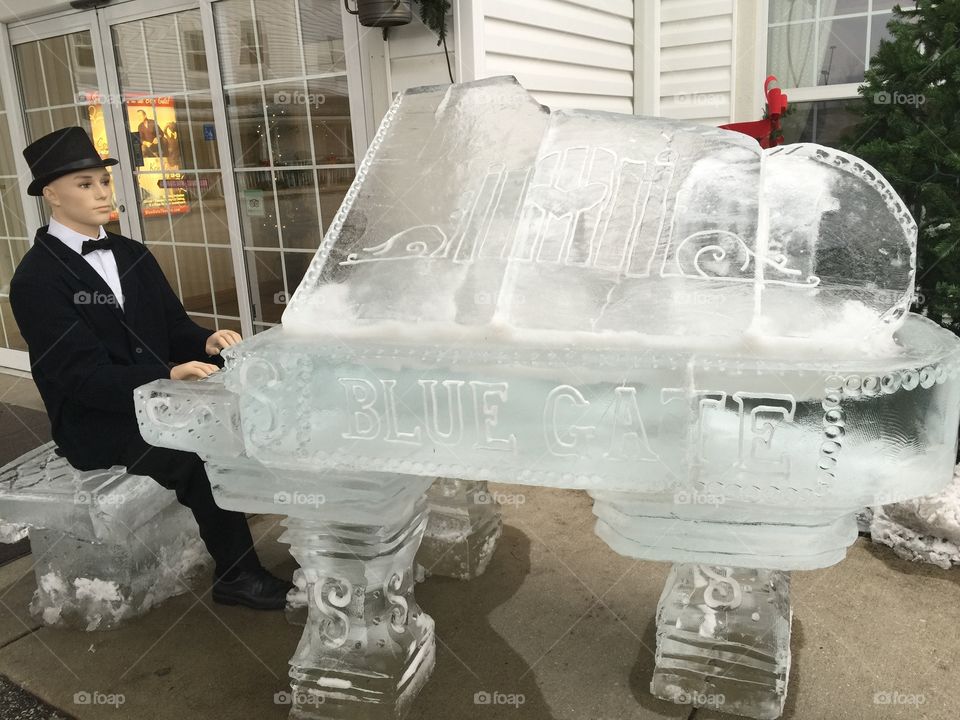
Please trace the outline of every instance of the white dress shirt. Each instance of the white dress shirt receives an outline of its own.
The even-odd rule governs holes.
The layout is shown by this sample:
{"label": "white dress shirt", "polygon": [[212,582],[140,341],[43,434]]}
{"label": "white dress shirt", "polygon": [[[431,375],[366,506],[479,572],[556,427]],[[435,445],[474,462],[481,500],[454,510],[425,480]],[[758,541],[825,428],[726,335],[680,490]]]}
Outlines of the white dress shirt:
{"label": "white dress shirt", "polygon": [[[122,310],[124,306],[124,298],[116,261],[111,250],[96,250],[81,257],[102,277],[112,291]],[[99,239],[105,238],[106,234],[102,226],[99,227],[99,233],[97,238],[89,238],[67,227],[53,218],[49,219],[48,233],[57,238],[80,255],[84,240]]]}

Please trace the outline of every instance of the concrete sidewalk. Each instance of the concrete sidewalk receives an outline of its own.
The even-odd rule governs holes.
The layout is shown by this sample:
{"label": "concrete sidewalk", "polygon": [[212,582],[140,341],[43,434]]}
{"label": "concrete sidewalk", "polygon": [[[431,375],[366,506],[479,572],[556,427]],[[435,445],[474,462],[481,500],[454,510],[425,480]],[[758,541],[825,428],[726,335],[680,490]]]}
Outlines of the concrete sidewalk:
{"label": "concrete sidewalk", "polygon": [[[432,577],[416,588],[417,601],[436,621],[438,648],[436,670],[408,716],[411,720],[477,718],[596,720],[664,718],[722,719],[730,716],[659,701],[648,694],[655,645],[653,618],[668,566],[620,557],[593,535],[591,503],[586,493],[497,485],[496,490],[523,498],[523,503],[504,507],[505,532],[486,575],[467,583]],[[113,632],[89,633],[40,627],[25,609],[34,588],[31,555],[0,568],[0,672],[65,714],[80,718],[152,718],[178,720],[198,718],[285,718],[289,707],[274,702],[274,695],[287,689],[287,663],[303,629],[287,624],[285,615],[212,605],[206,586],[169,601],[138,621]],[[957,669],[960,665],[960,573],[909,564],[861,539],[837,567],[793,574],[793,662],[785,717],[806,720],[897,718],[955,719],[960,709]],[[265,565],[288,578],[296,565],[279,542],[279,516],[257,516],[250,523]],[[481,691],[523,695],[520,707],[474,704],[474,694]],[[922,704],[885,704],[890,693],[922,699]],[[101,702],[82,703],[87,695]]]}

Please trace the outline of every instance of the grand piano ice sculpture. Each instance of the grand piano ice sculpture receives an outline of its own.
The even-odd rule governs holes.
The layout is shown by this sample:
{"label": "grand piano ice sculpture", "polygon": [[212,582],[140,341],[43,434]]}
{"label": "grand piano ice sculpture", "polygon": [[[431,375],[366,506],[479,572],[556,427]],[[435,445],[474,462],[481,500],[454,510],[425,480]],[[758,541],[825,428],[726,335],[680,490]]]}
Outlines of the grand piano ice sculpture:
{"label": "grand piano ice sculpture", "polygon": [[156,382],[138,389],[142,434],[154,444],[197,451],[207,459],[218,503],[230,509],[282,513],[309,601],[309,618],[291,665],[295,717],[388,717],[401,716],[434,665],[433,621],[414,602],[411,564],[425,523],[423,494],[436,476],[588,490],[595,500],[596,532],[619,554],[675,563],[658,608],[658,648],[652,691],[662,697],[761,718],[781,713],[789,665],[789,570],[821,568],[840,561],[855,537],[857,508],[938,491],[952,476],[960,402],[957,338],[909,310],[914,284],[916,224],[879,173],[855,157],[809,143],[766,150],[737,133],[661,119],[582,111],[547,111],[510,78],[407,91],[390,108],[328,233],[278,326],[227,351],[227,369],[202,383]]}

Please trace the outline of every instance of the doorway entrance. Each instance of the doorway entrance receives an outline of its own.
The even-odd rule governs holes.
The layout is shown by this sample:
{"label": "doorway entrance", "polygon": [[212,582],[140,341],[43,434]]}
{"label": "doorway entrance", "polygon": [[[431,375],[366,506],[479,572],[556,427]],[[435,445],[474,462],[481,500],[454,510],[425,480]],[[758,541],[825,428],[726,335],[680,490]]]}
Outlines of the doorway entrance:
{"label": "doorway entrance", "polygon": [[[22,137],[26,143],[67,124],[85,127],[101,154],[121,161],[112,170],[116,209],[107,228],[144,242],[156,257],[193,320],[212,329],[231,328],[247,336],[279,322],[285,304],[303,276],[354,175],[355,159],[364,152],[371,129],[366,126],[357,24],[337,0],[195,0],[163,7],[144,0],[131,1],[9,26],[12,73],[19,95],[19,113],[8,112],[10,122],[22,122]],[[46,223],[44,205],[21,193],[26,218]]]}

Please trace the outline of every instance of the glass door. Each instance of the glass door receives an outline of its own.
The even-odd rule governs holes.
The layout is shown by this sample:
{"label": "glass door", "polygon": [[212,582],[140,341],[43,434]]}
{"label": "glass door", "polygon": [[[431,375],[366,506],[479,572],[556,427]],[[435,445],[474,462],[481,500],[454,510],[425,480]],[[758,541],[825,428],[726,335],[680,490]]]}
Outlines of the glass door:
{"label": "glass door", "polygon": [[212,329],[231,328],[248,335],[278,323],[287,301],[303,277],[354,176],[356,161],[371,134],[368,91],[361,75],[363,42],[356,19],[344,11],[341,0],[175,0],[161,7],[147,0],[131,0],[92,10],[62,13],[48,19],[10,24],[9,68],[0,68],[0,89],[9,92],[5,107],[0,97],[0,144],[12,149],[0,157],[0,365],[26,367],[27,361],[7,303],[9,278],[39,224],[48,220],[44,203],[25,195],[24,164],[16,155],[24,144],[67,124],[84,126],[101,154],[121,161],[112,170],[116,209],[108,228],[147,244],[193,320]]}
{"label": "glass door", "polygon": [[138,234],[155,254],[194,320],[213,329],[228,327],[249,335],[279,322],[287,301],[301,280],[356,172],[355,133],[366,146],[358,33],[355,18],[344,13],[340,0],[225,0],[184,4],[174,13],[137,0],[100,10],[102,32],[114,54],[107,70],[121,101],[120,121],[131,161],[132,195],[139,211],[130,218]]}
{"label": "glass door", "polygon": [[137,237],[142,239],[159,262],[191,318],[212,330],[228,328],[241,332],[240,302],[227,208],[201,12],[198,6],[168,14],[125,19],[131,8],[122,6],[102,12],[103,31],[112,46],[111,82],[116,83],[119,101],[117,107],[130,162],[126,170],[133,183],[136,211],[131,218]]}
{"label": "glass door", "polygon": [[32,237],[24,213],[21,198],[26,186],[22,184],[17,169],[15,151],[16,145],[12,140],[5,93],[0,90],[0,366],[28,370],[29,361],[26,355],[27,348],[14,319],[9,300],[9,288],[14,270],[28,249]]}
{"label": "glass door", "polygon": [[359,68],[359,42],[354,18],[344,19],[341,0],[223,0],[212,5],[223,97],[229,134],[231,170],[236,189],[244,257],[250,291],[253,326],[256,332],[279,322],[287,301],[301,281],[355,174],[355,136],[364,138],[362,99],[357,87],[348,83],[348,64]]}
{"label": "glass door", "polygon": [[[83,17],[72,18],[70,22],[60,19],[37,23],[10,31],[15,73],[20,90],[24,123],[25,141],[29,143],[56,129],[74,125],[82,126],[91,137],[101,157],[118,157],[113,122],[100,90],[105,84],[104,64],[100,58],[99,37],[95,26],[93,13],[85,13]],[[110,231],[130,235],[130,229],[124,216],[126,207],[122,186],[118,184],[114,168],[109,168],[114,180],[114,212],[105,227]],[[37,199],[39,216],[44,224],[49,220],[47,206]]]}

